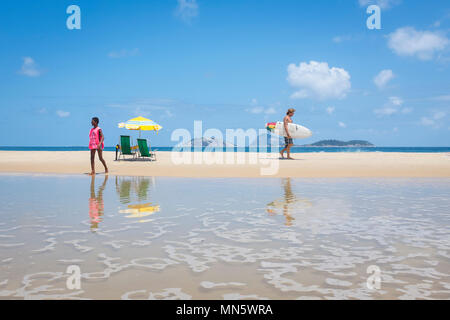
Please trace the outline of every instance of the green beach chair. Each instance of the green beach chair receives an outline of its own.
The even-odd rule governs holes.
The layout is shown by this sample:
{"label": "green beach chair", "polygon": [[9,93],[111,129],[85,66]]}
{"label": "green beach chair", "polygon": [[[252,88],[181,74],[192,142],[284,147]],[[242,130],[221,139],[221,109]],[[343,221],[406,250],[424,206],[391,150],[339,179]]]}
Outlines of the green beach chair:
{"label": "green beach chair", "polygon": [[150,160],[156,161],[156,154],[153,152],[152,152],[150,147],[148,146],[147,141],[146,139],[137,139],[139,149],[140,157],[144,159],[144,158],[148,158]]}
{"label": "green beach chair", "polygon": [[120,150],[119,161],[121,155],[123,159],[125,159],[125,155],[130,155],[134,158],[133,159],[136,157],[136,153],[132,151],[131,147],[131,143],[130,136],[125,136],[121,135],[120,138]]}

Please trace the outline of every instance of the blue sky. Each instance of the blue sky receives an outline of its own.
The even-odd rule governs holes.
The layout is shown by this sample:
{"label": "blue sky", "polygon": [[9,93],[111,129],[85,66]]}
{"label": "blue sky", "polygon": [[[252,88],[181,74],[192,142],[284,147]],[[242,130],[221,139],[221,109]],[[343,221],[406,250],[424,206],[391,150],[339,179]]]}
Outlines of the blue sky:
{"label": "blue sky", "polygon": [[[423,1],[417,0],[320,0],[316,1],[280,0],[243,0],[85,1],[9,1],[2,1],[0,13],[0,38],[3,45],[0,54],[0,106],[2,113],[0,120],[0,146],[87,146],[91,117],[99,116],[108,146],[115,145],[124,130],[116,128],[118,123],[138,115],[149,117],[165,127],[159,134],[146,134],[154,145],[165,146],[176,144],[169,139],[173,130],[179,128],[193,129],[193,120],[203,120],[203,129],[250,128],[261,129],[266,122],[281,120],[289,106],[296,108],[295,122],[306,126],[314,132],[313,138],[295,141],[300,144],[331,138],[344,140],[365,139],[379,146],[450,146],[450,3],[446,0]],[[66,27],[67,7],[73,3],[81,8],[81,30],[70,30]],[[381,30],[368,30],[366,9],[372,3],[381,7]]]}

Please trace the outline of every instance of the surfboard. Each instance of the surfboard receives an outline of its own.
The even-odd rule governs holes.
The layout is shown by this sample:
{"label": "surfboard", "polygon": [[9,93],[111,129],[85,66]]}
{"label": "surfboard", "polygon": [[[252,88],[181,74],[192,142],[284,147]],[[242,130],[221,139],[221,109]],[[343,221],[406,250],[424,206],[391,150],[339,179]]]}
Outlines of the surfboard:
{"label": "surfboard", "polygon": [[[311,130],[303,126],[296,124],[292,123],[288,123],[288,130],[291,137],[295,139],[304,139],[312,136],[312,134]],[[281,136],[286,137],[287,135],[285,131],[284,125],[283,122],[273,122],[271,123],[267,123],[266,125],[266,129],[272,133]]]}

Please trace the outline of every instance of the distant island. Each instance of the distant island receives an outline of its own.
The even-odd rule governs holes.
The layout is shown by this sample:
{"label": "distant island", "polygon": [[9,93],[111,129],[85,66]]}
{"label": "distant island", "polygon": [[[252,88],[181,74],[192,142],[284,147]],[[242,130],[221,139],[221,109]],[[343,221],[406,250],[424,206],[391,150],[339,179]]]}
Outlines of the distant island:
{"label": "distant island", "polygon": [[[176,147],[191,147],[214,148],[225,148],[236,147],[235,145],[217,138],[213,137],[204,137],[200,138],[192,139],[186,142],[177,144]],[[362,140],[352,140],[347,142],[343,141],[335,140],[322,140],[312,144],[302,145],[298,147],[375,147],[372,143]],[[256,141],[262,141],[262,139],[267,139],[267,135],[260,135]],[[279,146],[284,146],[284,139],[280,137]],[[253,147],[257,144],[252,144]],[[248,146],[248,144],[245,145]]]}
{"label": "distant island", "polygon": [[206,148],[219,147],[236,147],[232,144],[227,142],[220,139],[218,139],[214,137],[201,137],[203,138],[190,139],[192,140],[184,143],[180,143],[175,147],[201,147]]}
{"label": "distant island", "polygon": [[332,140],[322,140],[312,144],[304,145],[301,146],[306,147],[374,147],[376,146],[367,141],[361,140],[353,140],[345,142],[346,141]]}

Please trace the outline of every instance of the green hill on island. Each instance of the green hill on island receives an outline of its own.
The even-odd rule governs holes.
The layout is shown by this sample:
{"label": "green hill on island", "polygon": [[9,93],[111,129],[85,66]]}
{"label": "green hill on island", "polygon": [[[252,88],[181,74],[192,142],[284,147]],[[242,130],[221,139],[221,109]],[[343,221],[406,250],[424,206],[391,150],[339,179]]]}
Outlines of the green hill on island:
{"label": "green hill on island", "polygon": [[304,145],[302,146],[309,147],[373,147],[375,146],[371,143],[367,141],[361,140],[353,140],[345,142],[346,141],[332,140],[322,140],[312,144]]}

